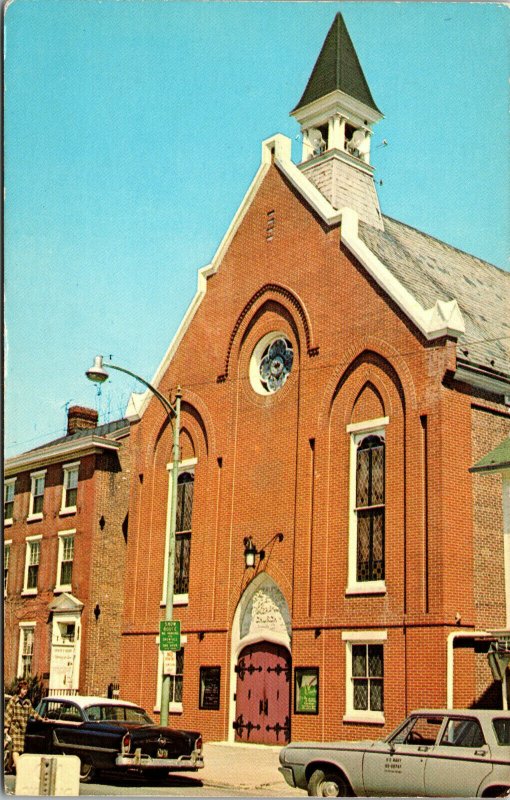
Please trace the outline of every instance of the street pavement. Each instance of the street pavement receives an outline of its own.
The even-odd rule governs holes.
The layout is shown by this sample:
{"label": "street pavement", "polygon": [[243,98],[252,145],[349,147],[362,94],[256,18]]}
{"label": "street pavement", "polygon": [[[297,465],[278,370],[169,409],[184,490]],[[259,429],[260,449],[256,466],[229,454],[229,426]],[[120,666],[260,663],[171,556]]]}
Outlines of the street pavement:
{"label": "street pavement", "polygon": [[305,792],[291,787],[286,783],[282,775],[278,771],[280,746],[274,746],[238,743],[212,742],[205,742],[204,747],[204,755],[205,767],[197,773],[181,773],[191,776],[197,777],[207,786],[226,789],[240,789],[260,793],[266,791],[273,796],[306,796]]}
{"label": "street pavement", "polygon": [[[145,779],[130,780],[126,777],[110,777],[93,784],[80,784],[80,796],[107,796],[120,795],[126,797],[130,795],[155,796],[160,795],[224,797],[246,796],[261,797],[304,797],[306,793],[298,789],[291,788],[278,771],[280,747],[242,743],[206,742],[204,746],[205,767],[197,772],[184,772],[170,773],[170,779],[159,781],[153,785]],[[15,793],[15,776],[9,775],[4,778],[4,790],[7,795]]]}

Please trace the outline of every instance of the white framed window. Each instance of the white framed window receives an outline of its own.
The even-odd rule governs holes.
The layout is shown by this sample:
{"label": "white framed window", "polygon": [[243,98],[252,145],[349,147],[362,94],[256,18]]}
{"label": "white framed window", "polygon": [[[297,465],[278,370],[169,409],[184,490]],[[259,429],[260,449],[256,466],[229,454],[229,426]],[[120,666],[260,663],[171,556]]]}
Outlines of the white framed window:
{"label": "white framed window", "polygon": [[21,622],[19,625],[19,645],[18,666],[17,675],[25,679],[31,678],[32,673],[33,657],[36,622]]}
{"label": "white framed window", "polygon": [[46,469],[38,472],[31,473],[31,488],[29,512],[28,519],[31,520],[42,519],[43,515],[44,494]]}
{"label": "white framed window", "polygon": [[55,591],[71,590],[72,586],[72,576],[74,556],[74,546],[76,529],[59,532],[58,537],[58,549],[57,572]]}
{"label": "white framed window", "polygon": [[15,487],[16,477],[4,480],[4,525],[11,525],[13,521],[13,515],[15,491]]}
{"label": "white framed window", "polygon": [[[192,531],[192,515],[193,507],[195,467],[198,459],[194,458],[182,461],[179,466],[177,497],[174,573],[174,605],[186,605],[189,600],[189,574]],[[166,605],[167,577],[167,571],[169,547],[170,517],[172,486],[172,464],[168,464],[169,479],[167,517],[164,567],[163,584],[163,591],[161,605]]]}
{"label": "white framed window", "polygon": [[7,594],[8,579],[10,562],[10,557],[12,540],[5,540],[4,543],[4,596],[8,595]]}
{"label": "white framed window", "polygon": [[75,513],[77,509],[77,501],[79,466],[80,462],[69,463],[63,465],[63,476],[62,499],[60,514],[64,514]]}
{"label": "white framed window", "polygon": [[346,594],[359,594],[382,593],[386,591],[385,576],[385,429],[389,421],[388,417],[347,425],[347,432],[350,436],[349,521],[348,583]]}
{"label": "white framed window", "polygon": [[35,536],[27,537],[26,542],[26,549],[24,577],[23,594],[37,594],[38,575],[39,571],[42,534]]}
{"label": "white framed window", "polygon": [[343,719],[346,723],[350,721],[383,724],[385,720],[384,715],[384,644],[387,639],[387,631],[344,631],[341,638],[346,644],[346,711]]}
{"label": "white framed window", "polygon": [[159,636],[156,637],[156,645],[158,648],[158,666],[156,696],[156,700],[154,710],[160,712],[161,706],[161,694],[162,682],[163,660],[166,659],[166,669],[169,671],[165,674],[170,674],[170,684],[169,713],[182,713],[183,709],[183,704],[182,700],[183,694],[184,668],[184,652],[187,641],[187,635],[181,635],[181,649],[175,653],[163,652],[159,650]]}

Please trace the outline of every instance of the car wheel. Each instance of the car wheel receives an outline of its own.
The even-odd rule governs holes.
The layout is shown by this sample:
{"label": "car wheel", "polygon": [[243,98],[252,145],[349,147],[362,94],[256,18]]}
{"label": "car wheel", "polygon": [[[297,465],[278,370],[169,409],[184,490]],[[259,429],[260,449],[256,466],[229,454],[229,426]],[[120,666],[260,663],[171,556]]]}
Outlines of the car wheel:
{"label": "car wheel", "polygon": [[96,774],[96,770],[92,764],[84,758],[80,758],[80,782],[84,783],[88,783],[92,781]]}
{"label": "car wheel", "polygon": [[332,769],[326,770],[318,769],[313,772],[308,783],[308,796],[326,797],[351,796],[350,788],[345,780],[340,773]]}

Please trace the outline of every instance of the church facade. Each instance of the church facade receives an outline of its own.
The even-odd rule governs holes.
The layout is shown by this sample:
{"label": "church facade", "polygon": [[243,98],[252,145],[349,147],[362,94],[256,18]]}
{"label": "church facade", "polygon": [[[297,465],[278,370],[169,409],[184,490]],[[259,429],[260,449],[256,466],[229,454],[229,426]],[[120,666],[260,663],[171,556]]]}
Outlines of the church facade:
{"label": "church facade", "polygon": [[509,635],[510,575],[505,570],[499,486],[469,472],[469,468],[509,432],[510,356],[500,340],[509,294],[507,273],[383,214],[379,205],[370,157],[371,129],[381,118],[341,15],[336,15],[303,95],[293,112],[304,141],[301,164],[291,162],[290,141],[279,134],[263,142],[261,165],[211,264],[199,272],[198,291],[152,382],[169,399],[182,387],[173,616],[181,622],[181,649],[168,660],[159,649],[159,623],[165,615],[173,427],[161,404],[149,391],[130,402],[132,474],[124,613],[121,641],[121,694],[159,715],[162,669],[170,674],[170,725],[201,730],[206,739],[282,744],[292,739],[379,738],[415,707],[461,706],[487,702],[494,686],[486,655],[489,646]]}

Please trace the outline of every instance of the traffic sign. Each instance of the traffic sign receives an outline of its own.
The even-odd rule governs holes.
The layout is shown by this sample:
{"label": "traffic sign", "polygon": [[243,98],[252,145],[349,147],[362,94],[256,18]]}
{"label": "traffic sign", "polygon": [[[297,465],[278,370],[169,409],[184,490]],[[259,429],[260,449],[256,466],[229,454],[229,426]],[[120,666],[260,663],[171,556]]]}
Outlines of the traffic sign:
{"label": "traffic sign", "polygon": [[160,630],[159,647],[160,651],[179,651],[181,648],[181,624],[179,620],[165,620],[160,622]]}

